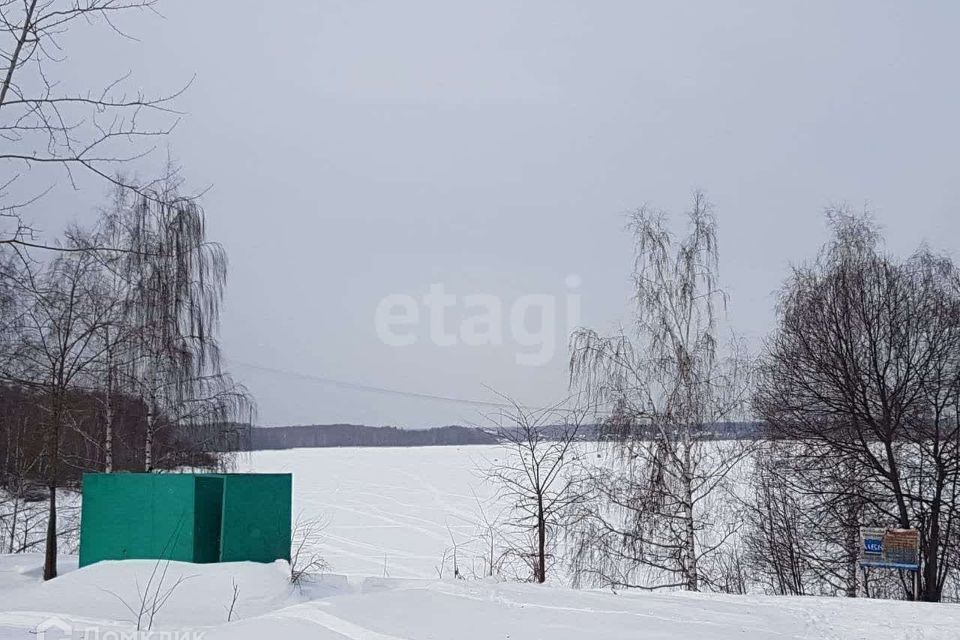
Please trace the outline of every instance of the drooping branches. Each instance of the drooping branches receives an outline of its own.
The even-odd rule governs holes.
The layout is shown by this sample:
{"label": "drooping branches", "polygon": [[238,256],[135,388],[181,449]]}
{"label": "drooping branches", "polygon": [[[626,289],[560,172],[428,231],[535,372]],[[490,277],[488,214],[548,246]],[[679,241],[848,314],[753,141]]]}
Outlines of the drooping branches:
{"label": "drooping branches", "polygon": [[210,424],[228,425],[234,422],[248,422],[251,409],[248,395],[222,371],[216,337],[227,265],[225,254],[221,246],[207,239],[203,212],[193,199],[178,195],[175,178],[170,177],[146,195],[120,188],[111,210],[105,213],[94,242],[122,248],[107,259],[112,275],[121,279],[124,299],[117,338],[122,341],[122,359],[115,361],[114,379],[121,388],[144,399],[147,405],[147,431],[144,446],[144,469],[154,468],[153,439],[158,431],[172,427],[205,429]]}
{"label": "drooping branches", "polygon": [[721,528],[718,536],[705,536],[705,507],[726,484],[727,477],[748,452],[744,442],[713,443],[718,423],[735,418],[747,400],[749,370],[737,340],[732,341],[729,353],[720,355],[717,318],[726,301],[717,283],[718,255],[715,220],[709,203],[701,193],[695,193],[687,235],[678,242],[667,229],[665,214],[644,207],[632,215],[628,228],[634,236],[636,251],[633,279],[636,309],[634,328],[607,338],[584,328],[572,336],[571,379],[595,403],[612,411],[601,429],[601,440],[609,443],[614,463],[593,469],[589,476],[596,496],[580,519],[582,526],[573,536],[579,549],[577,572],[584,581],[606,585],[646,587],[680,586],[696,591],[705,580],[702,561],[721,545],[732,532]]}
{"label": "drooping branches", "polygon": [[[4,470],[15,474],[0,490],[42,480],[49,493],[46,578],[56,576],[57,526],[57,490],[81,470],[151,469],[217,465],[239,446],[254,409],[249,395],[221,367],[217,340],[220,306],[226,275],[226,259],[221,247],[207,238],[203,212],[194,200],[178,195],[172,172],[147,194],[121,186],[93,229],[70,228],[61,246],[66,249],[47,262],[32,259],[22,246],[14,245],[1,254],[0,319],[4,328],[0,350],[0,431],[18,440],[0,442]],[[38,415],[30,406],[43,408]]]}

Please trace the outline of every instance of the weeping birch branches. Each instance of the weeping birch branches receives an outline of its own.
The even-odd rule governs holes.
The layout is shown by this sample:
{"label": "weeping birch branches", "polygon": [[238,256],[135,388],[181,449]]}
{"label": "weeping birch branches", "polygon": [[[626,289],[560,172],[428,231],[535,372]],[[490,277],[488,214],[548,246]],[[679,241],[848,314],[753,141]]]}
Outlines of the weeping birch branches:
{"label": "weeping birch branches", "polygon": [[178,195],[176,173],[170,170],[157,186],[135,190],[120,186],[93,230],[71,228],[54,258],[46,262],[32,258],[21,245],[8,245],[1,255],[0,318],[4,330],[0,350],[0,431],[19,434],[15,451],[8,450],[3,472],[19,473],[20,461],[36,458],[40,463],[25,476],[11,476],[12,486],[21,487],[24,480],[43,483],[49,494],[45,578],[57,576],[57,490],[83,470],[149,470],[194,466],[211,467],[225,461],[224,453],[238,449],[243,430],[252,420],[253,404],[249,394],[222,369],[217,334],[227,264],[223,248],[208,239],[203,212],[195,200]]}
{"label": "weeping birch branches", "polygon": [[634,237],[636,250],[633,278],[636,315],[633,328],[608,337],[586,328],[572,335],[571,384],[581,388],[591,402],[612,411],[599,431],[613,462],[588,471],[594,494],[571,536],[577,548],[575,568],[580,582],[647,588],[674,587],[697,590],[710,580],[703,563],[737,528],[731,517],[729,525],[711,521],[718,513],[718,493],[725,489],[730,474],[747,453],[747,446],[736,441],[715,442],[717,424],[737,418],[747,399],[749,368],[739,343],[732,339],[729,350],[722,355],[718,339],[718,320],[726,301],[717,281],[718,259],[716,224],[709,202],[696,192],[688,215],[688,234],[681,240],[672,237],[664,213],[643,207],[631,216],[628,228]]}
{"label": "weeping birch branches", "polygon": [[[222,370],[219,347],[216,339],[227,266],[226,254],[220,245],[207,239],[204,215],[194,199],[178,195],[176,175],[168,172],[167,178],[145,194],[120,187],[111,210],[104,214],[96,239],[97,244],[121,248],[106,260],[113,275],[121,279],[124,301],[116,335],[121,356],[112,362],[110,380],[121,389],[143,399],[146,406],[146,426],[143,446],[145,471],[156,467],[153,443],[158,432],[172,428],[192,430],[197,436],[208,440],[221,431],[207,429],[213,424],[226,425],[249,421],[252,405],[246,392]],[[207,442],[224,449],[223,443]]]}

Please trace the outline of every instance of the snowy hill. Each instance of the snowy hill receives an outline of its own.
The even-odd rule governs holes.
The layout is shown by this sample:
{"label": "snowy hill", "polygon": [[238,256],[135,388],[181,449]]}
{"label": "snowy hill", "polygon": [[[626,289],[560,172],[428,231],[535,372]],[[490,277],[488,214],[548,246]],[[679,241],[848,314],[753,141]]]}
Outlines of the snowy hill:
{"label": "snowy hill", "polygon": [[[831,598],[742,597],[681,593],[612,593],[530,585],[329,576],[299,592],[287,583],[285,563],[202,565],[171,563],[163,579],[162,594],[179,581],[155,617],[153,632],[142,637],[253,640],[264,638],[327,640],[449,640],[539,639],[560,640],[604,639],[693,640],[773,639],[953,640],[960,636],[960,606]],[[0,557],[0,638],[36,638],[38,625],[49,624],[45,638],[130,637],[140,605],[136,592],[145,593],[156,564],[148,561],[109,562],[73,571],[49,583],[39,582],[39,555]],[[237,595],[232,622],[226,622],[235,587]]]}

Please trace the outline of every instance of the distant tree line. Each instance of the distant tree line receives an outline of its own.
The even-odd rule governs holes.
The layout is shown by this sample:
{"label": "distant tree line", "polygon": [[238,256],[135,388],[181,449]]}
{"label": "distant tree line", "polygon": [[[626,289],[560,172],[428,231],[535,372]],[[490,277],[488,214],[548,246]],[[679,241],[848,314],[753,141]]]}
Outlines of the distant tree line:
{"label": "distant tree line", "polygon": [[[45,399],[27,388],[6,384],[0,387],[0,486],[11,495],[36,496],[39,489],[46,495],[44,478],[48,477],[43,439],[37,437],[36,425],[43,424]],[[107,435],[103,407],[107,401],[102,395],[86,391],[75,391],[68,394],[64,402],[71,426],[62,434],[61,445],[63,463],[58,470],[58,487],[78,487],[83,471],[106,471],[104,445]],[[195,428],[164,429],[154,439],[154,469],[165,470],[183,467],[202,468],[216,468],[220,463],[214,449],[237,450],[246,437],[245,425],[235,424],[225,430],[216,425],[199,425]],[[146,438],[146,405],[140,398],[118,394],[111,401],[114,414],[112,421],[113,471],[143,471],[145,467],[144,443]]]}
{"label": "distant tree line", "polygon": [[[243,424],[237,426],[237,435],[244,450],[271,450],[297,448],[350,447],[446,446],[502,444],[512,442],[523,429],[507,421],[492,429],[457,425],[423,428],[399,428],[388,426],[378,427],[348,424],[308,425],[246,428]],[[733,440],[758,437],[764,432],[760,422],[727,422],[710,426],[709,438],[719,440]],[[537,425],[537,437],[546,442],[561,442],[570,438],[570,425],[559,420]],[[612,440],[619,436],[607,432],[608,426],[601,422],[578,425],[575,435],[576,441]],[[635,435],[639,440],[654,437],[649,429],[637,427]],[[551,411],[547,413],[554,419],[563,416],[562,412]]]}
{"label": "distant tree line", "polygon": [[247,450],[268,450],[315,447],[381,447],[487,445],[498,443],[497,435],[480,429],[453,425],[423,429],[401,429],[394,427],[376,427],[346,424],[273,427],[255,427],[249,430],[244,442]]}

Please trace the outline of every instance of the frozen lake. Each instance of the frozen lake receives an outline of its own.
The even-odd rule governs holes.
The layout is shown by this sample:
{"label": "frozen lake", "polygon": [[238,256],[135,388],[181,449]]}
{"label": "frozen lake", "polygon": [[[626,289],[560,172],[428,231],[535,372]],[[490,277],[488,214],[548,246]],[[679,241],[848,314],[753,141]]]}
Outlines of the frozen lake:
{"label": "frozen lake", "polygon": [[[480,470],[504,448],[470,447],[301,449],[250,453],[240,460],[237,471],[294,473],[294,513],[328,520],[322,549],[331,566],[328,574],[302,591],[291,586],[286,564],[228,563],[204,565],[172,562],[168,584],[180,584],[160,613],[155,629],[178,636],[248,640],[271,637],[335,640],[398,640],[518,638],[564,640],[587,638],[732,640],[736,639],[799,640],[818,638],[889,640],[954,640],[960,620],[960,607],[920,603],[805,597],[734,596],[703,593],[573,590],[559,586],[478,580],[454,580],[448,566],[441,581],[436,572],[456,539],[462,569],[469,575],[471,558],[481,556],[478,527],[481,503],[492,518],[494,488],[484,481]],[[51,622],[72,632],[54,637],[135,637],[132,604],[155,570],[153,561],[102,562],[76,571],[76,556],[60,558],[65,575],[46,584],[40,580],[42,554],[0,556],[0,640],[38,638],[38,627]]]}
{"label": "frozen lake", "polygon": [[238,461],[238,472],[288,472],[294,475],[293,517],[324,518],[327,522],[322,551],[332,571],[341,574],[436,578],[445,552],[452,550],[454,538],[458,546],[462,565],[470,565],[472,555],[479,555],[479,542],[475,540],[481,520],[480,505],[493,518],[495,488],[484,480],[480,471],[487,460],[503,453],[499,446],[469,446],[465,447],[383,448],[325,448],[251,452]]}

